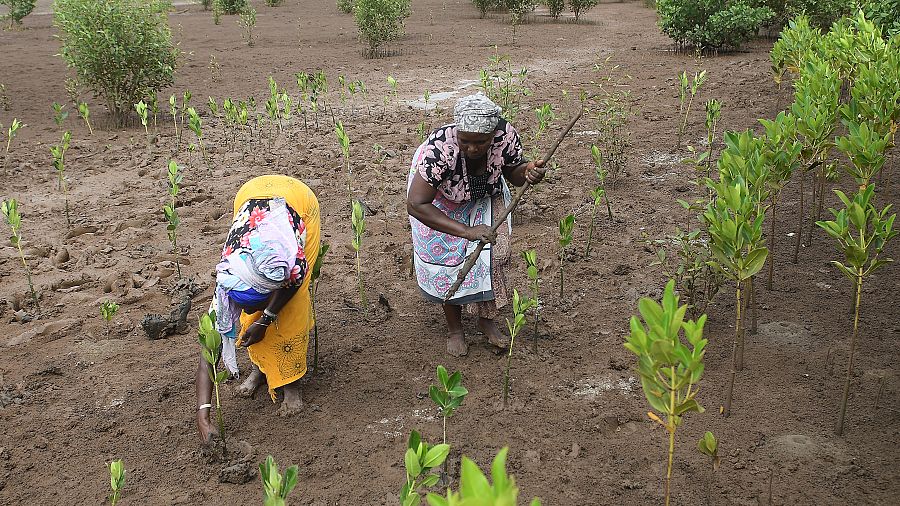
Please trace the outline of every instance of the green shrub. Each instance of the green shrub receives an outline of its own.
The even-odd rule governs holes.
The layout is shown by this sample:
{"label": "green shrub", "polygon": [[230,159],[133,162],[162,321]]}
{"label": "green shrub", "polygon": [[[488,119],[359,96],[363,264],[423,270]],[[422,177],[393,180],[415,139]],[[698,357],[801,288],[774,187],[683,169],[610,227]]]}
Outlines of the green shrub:
{"label": "green shrub", "polygon": [[37,0],[0,0],[0,5],[7,5],[9,12],[2,18],[10,20],[9,28],[12,29],[14,23],[17,25],[21,25],[24,18],[31,13]]}
{"label": "green shrub", "polygon": [[246,8],[248,4],[247,0],[212,0],[218,2],[220,9],[221,14],[233,15],[242,13]]}
{"label": "green shrub", "polygon": [[368,45],[370,58],[376,56],[378,48],[384,43],[398,38],[403,35],[403,20],[410,15],[410,0],[356,0],[353,11],[360,34],[360,38]]}
{"label": "green shrub", "polygon": [[900,34],[900,0],[870,0],[863,8],[866,18],[881,27],[884,37],[887,38]]}
{"label": "green shrub", "polygon": [[753,38],[763,24],[775,15],[769,7],[754,7],[745,1],[730,2],[723,0],[657,0],[657,7],[660,29],[677,44],[702,49],[736,48],[742,43]]}
{"label": "green shrub", "polygon": [[[809,18],[812,25],[821,28],[827,29],[836,21],[846,16],[851,15],[858,9],[857,0],[787,0],[785,18],[790,19],[800,14],[804,14]],[[885,0],[879,0],[882,4]]]}
{"label": "green shrub", "polygon": [[79,82],[92,90],[96,95],[104,100],[116,123],[121,125],[135,103],[152,96],[161,89],[173,84],[179,51],[173,46],[166,13],[171,4],[163,1],[119,0],[56,0],[54,4],[55,24],[62,42],[61,55],[69,67],[74,68]]}
{"label": "green shrub", "polygon": [[497,1],[495,0],[472,0],[473,4],[478,8],[480,12],[481,18],[485,17],[487,11],[496,7]]}
{"label": "green shrub", "polygon": [[505,6],[512,18],[511,21],[513,25],[523,24],[525,20],[526,15],[534,10],[536,4],[536,0],[505,0]]}
{"label": "green shrub", "polygon": [[588,11],[599,3],[599,0],[568,0],[569,6],[575,17],[575,20],[578,21],[583,13]]}
{"label": "green shrub", "polygon": [[337,0],[337,6],[340,11],[344,13],[352,13],[354,0]]}
{"label": "green shrub", "polygon": [[545,3],[549,10],[550,14],[554,19],[558,19],[565,7],[565,0],[545,0]]}

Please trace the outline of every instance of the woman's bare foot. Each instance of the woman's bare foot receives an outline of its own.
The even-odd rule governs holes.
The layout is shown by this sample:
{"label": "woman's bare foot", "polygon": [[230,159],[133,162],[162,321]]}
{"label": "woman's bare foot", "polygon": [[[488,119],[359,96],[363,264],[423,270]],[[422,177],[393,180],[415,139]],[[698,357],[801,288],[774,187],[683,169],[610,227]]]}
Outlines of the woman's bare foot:
{"label": "woman's bare foot", "polygon": [[292,416],[301,412],[304,406],[298,385],[295,382],[283,387],[283,401],[277,412],[278,416],[287,417]]}
{"label": "woman's bare foot", "polygon": [[209,419],[210,410],[205,409],[198,411],[197,419],[197,425],[202,444],[207,445],[212,442],[212,440],[219,437],[219,433],[215,426]]}
{"label": "woman's bare foot", "polygon": [[468,351],[468,346],[465,340],[464,332],[452,332],[448,334],[447,347],[447,352],[451,355],[457,357],[467,356]]}
{"label": "woman's bare foot", "polygon": [[245,381],[240,384],[235,390],[235,391],[239,396],[247,398],[252,398],[255,394],[259,387],[263,385],[266,381],[265,377],[258,367],[252,365],[252,371]]}
{"label": "woman's bare foot", "polygon": [[498,348],[503,349],[507,349],[510,344],[510,338],[501,332],[497,324],[494,320],[483,318],[478,318],[477,325],[478,329],[487,336],[489,342]]}

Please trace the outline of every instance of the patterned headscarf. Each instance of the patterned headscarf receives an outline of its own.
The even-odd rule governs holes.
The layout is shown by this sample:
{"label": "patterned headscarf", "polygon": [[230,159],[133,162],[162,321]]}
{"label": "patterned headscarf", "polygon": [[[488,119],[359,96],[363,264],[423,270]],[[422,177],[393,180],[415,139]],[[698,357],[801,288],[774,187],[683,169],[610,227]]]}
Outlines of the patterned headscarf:
{"label": "patterned headscarf", "polygon": [[460,98],[457,102],[454,108],[454,118],[458,131],[472,133],[491,133],[495,130],[500,118],[501,108],[484,95],[480,93]]}

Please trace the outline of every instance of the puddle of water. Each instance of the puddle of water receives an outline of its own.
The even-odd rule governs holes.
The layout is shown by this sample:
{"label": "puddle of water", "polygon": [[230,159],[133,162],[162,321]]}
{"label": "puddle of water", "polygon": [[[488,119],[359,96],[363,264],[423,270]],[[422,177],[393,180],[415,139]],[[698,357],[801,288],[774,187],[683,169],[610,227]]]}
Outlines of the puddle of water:
{"label": "puddle of water", "polygon": [[420,110],[432,110],[436,108],[437,104],[458,96],[462,91],[480,84],[480,82],[475,80],[463,80],[456,86],[454,90],[450,91],[437,92],[431,93],[427,105],[423,95],[414,100],[404,101],[411,107]]}

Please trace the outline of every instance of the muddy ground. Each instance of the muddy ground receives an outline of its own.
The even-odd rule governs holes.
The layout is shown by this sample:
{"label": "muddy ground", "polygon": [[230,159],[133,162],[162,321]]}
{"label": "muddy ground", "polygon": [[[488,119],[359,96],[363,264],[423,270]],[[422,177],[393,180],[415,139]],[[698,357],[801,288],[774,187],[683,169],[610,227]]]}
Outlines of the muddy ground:
{"label": "muddy ground", "polygon": [[[221,464],[199,453],[192,381],[198,353],[193,330],[149,342],[139,326],[146,313],[168,313],[180,293],[192,293],[191,327],[211,296],[212,270],[230,222],[231,197],[243,182],[255,175],[283,172],[301,178],[316,191],[322,206],[324,238],[333,245],[318,295],[321,369],[302,380],[306,411],[283,420],[265,394],[251,400],[233,398],[227,387],[224,402],[230,440],[250,469],[268,454],[301,468],[292,504],[395,504],[402,481],[405,437],[413,428],[439,439],[440,421],[426,394],[437,364],[462,371],[471,394],[448,425],[455,463],[463,453],[485,466],[502,446],[510,446],[510,467],[526,497],[540,496],[547,505],[653,504],[662,502],[666,434],[650,421],[630,355],[621,345],[639,296],[659,296],[665,280],[646,241],[661,238],[691,219],[674,200],[696,196],[691,168],[678,162],[687,151],[674,149],[678,119],[677,72],[704,68],[709,74],[701,96],[723,101],[723,128],[757,127],[756,118],[771,117],[791,99],[769,76],[768,41],[757,41],[738,52],[701,60],[673,52],[643,3],[603,3],[578,23],[552,23],[540,12],[514,33],[501,14],[481,19],[464,0],[416,0],[405,38],[389,46],[387,58],[364,59],[352,19],[329,3],[289,1],[275,9],[258,2],[258,39],[252,49],[243,44],[234,16],[217,26],[196,6],[179,6],[169,19],[184,57],[172,93],[189,89],[203,114],[212,170],[182,148],[174,158],[187,169],[180,207],[183,274],[195,283],[176,282],[161,206],[165,199],[165,165],[176,146],[169,115],[161,114],[150,149],[141,127],[111,128],[100,104],[87,96],[97,128],[92,136],[73,112],[63,126],[74,134],[67,167],[73,223],[68,227],[48,149],[62,133],[52,120],[51,102],[67,103],[64,66],[49,14],[29,17],[23,31],[0,32],[0,82],[6,85],[11,108],[0,113],[5,126],[15,117],[26,123],[3,162],[2,196],[20,200],[27,258],[41,293],[42,319],[34,321],[17,252],[7,241],[0,248],[0,375],[0,502],[7,504],[99,504],[109,485],[104,462],[123,457],[129,474],[122,504],[249,504],[262,496],[258,478],[243,484],[220,483]],[[745,370],[738,377],[733,415],[725,420],[717,413],[724,396],[731,349],[733,291],[724,287],[709,309],[707,368],[698,398],[708,411],[687,417],[678,434],[673,504],[703,504],[708,480],[708,461],[695,449],[698,437],[710,429],[721,439],[722,465],[712,479],[712,504],[894,504],[900,493],[897,355],[900,321],[898,268],[890,265],[869,280],[864,291],[861,337],[845,436],[832,434],[848,349],[850,284],[827,262],[837,256],[831,241],[818,232],[792,265],[788,248],[798,215],[796,183],[786,189],[776,244],[776,289],[760,292],[759,333],[748,338]],[[410,249],[403,196],[409,160],[417,144],[416,125],[424,119],[432,128],[450,120],[453,94],[427,115],[410,105],[424,93],[452,92],[476,79],[495,51],[528,68],[527,82],[533,93],[516,123],[527,137],[535,124],[530,108],[547,101],[557,107],[556,132],[573,106],[567,100],[599,78],[592,65],[608,58],[633,100],[627,168],[610,191],[614,220],[598,219],[590,256],[583,255],[590,209],[592,120],[584,119],[556,155],[560,168],[526,200],[516,220],[513,252],[535,247],[542,262],[543,334],[536,354],[523,341],[513,355],[512,410],[500,411],[502,360],[467,321],[471,353],[460,360],[446,355],[441,311],[421,302],[408,268]],[[296,117],[277,141],[225,142],[224,127],[204,106],[206,97],[266,97],[268,74],[295,93],[293,73],[318,69],[366,82],[370,94],[342,105],[335,91],[328,98],[351,136],[356,193],[371,209],[362,255],[370,300],[385,300],[366,316],[358,311],[342,162],[329,117],[308,132]],[[578,215],[564,298],[557,293],[556,221],[571,211]],[[96,306],[109,298],[123,305],[107,334]],[[878,193],[883,202],[897,201],[894,160]],[[687,144],[701,145],[702,105],[688,126]],[[388,74],[398,78],[398,95],[384,104]],[[524,267],[516,257],[512,283],[524,288]],[[387,150],[383,165],[376,164],[375,143]],[[834,368],[825,367],[829,348],[833,350]],[[880,408],[872,410],[882,380]],[[242,482],[240,467],[229,478]]]}

